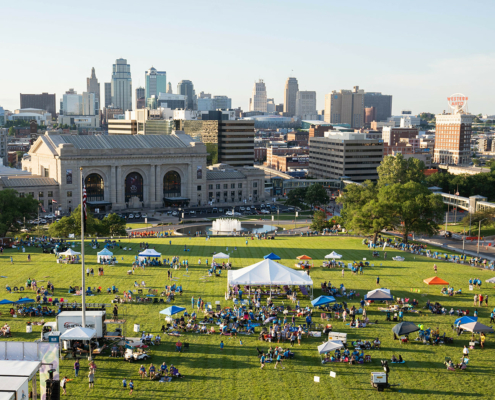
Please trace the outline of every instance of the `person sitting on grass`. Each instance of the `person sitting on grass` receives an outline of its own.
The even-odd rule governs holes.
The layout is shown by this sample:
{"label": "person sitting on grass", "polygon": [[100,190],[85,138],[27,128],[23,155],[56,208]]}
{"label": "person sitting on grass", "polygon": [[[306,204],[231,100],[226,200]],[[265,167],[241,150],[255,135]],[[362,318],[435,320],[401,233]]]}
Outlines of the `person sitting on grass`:
{"label": "person sitting on grass", "polygon": [[393,354],[391,360],[392,363],[398,363],[398,359],[396,358],[395,354]]}
{"label": "person sitting on grass", "polygon": [[179,370],[172,365],[171,364],[170,370],[170,374],[172,377],[183,378],[183,377],[179,372]]}

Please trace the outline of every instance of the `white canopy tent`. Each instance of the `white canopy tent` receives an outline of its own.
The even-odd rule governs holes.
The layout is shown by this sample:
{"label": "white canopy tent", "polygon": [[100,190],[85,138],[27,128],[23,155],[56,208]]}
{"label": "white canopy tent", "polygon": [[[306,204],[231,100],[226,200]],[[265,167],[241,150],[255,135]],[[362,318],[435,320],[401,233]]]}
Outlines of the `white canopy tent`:
{"label": "white canopy tent", "polygon": [[264,260],[250,266],[236,270],[229,270],[227,280],[228,286],[241,285],[263,285],[270,286],[277,285],[310,286],[313,290],[313,282],[309,275],[301,271],[297,271],[280,264],[270,259],[264,259]]}
{"label": "white canopy tent", "polygon": [[109,260],[113,255],[113,253],[109,250],[106,248],[103,249],[103,250],[97,253],[97,263],[101,263],[101,260]]}
{"label": "white canopy tent", "polygon": [[218,258],[219,259],[229,259],[230,257],[230,256],[222,252],[216,254],[214,254],[212,258],[214,260]]}
{"label": "white canopy tent", "polygon": [[493,278],[491,278],[485,281],[487,283],[494,283],[495,285],[495,277]]}
{"label": "white canopy tent", "polygon": [[319,346],[318,345],[318,350],[319,354],[324,354],[344,347],[344,345],[341,341],[335,340],[337,341],[329,341]]}
{"label": "white canopy tent", "polygon": [[[32,361],[10,360],[0,360],[0,378],[6,381],[5,385],[9,385],[9,380],[20,380],[15,383],[17,384],[21,383],[23,378],[26,382],[32,381],[33,396],[37,394],[37,374],[41,367],[41,361]],[[15,392],[21,395],[21,396],[16,398],[22,398],[22,390]],[[4,382],[0,386],[2,391],[4,388]],[[22,383],[22,388],[26,388],[26,383]],[[26,400],[29,395],[26,391]],[[3,400],[4,397],[0,396],[0,399]],[[11,392],[3,392],[7,394]],[[10,397],[5,397],[6,400]],[[1,391],[0,394],[4,394]],[[9,386],[10,391],[11,386]]]}
{"label": "white canopy tent", "polygon": [[326,259],[337,259],[335,258],[339,259],[342,258],[342,255],[339,254],[334,251],[331,251],[333,252],[325,256]]}
{"label": "white canopy tent", "polygon": [[29,395],[29,382],[28,378],[24,377],[6,376],[0,376],[0,394],[5,397],[0,397],[1,400],[3,398],[8,399],[28,399]]}
{"label": "white canopy tent", "polygon": [[142,252],[138,254],[138,255],[140,261],[147,258],[159,258],[161,257],[161,253],[159,253],[153,249],[147,249]]}
{"label": "white canopy tent", "polygon": [[74,251],[70,247],[67,251],[59,253],[57,254],[64,256],[74,256],[79,255],[82,253]]}
{"label": "white canopy tent", "polygon": [[66,331],[60,336],[60,340],[90,340],[96,336],[96,330],[88,328],[76,327]]}

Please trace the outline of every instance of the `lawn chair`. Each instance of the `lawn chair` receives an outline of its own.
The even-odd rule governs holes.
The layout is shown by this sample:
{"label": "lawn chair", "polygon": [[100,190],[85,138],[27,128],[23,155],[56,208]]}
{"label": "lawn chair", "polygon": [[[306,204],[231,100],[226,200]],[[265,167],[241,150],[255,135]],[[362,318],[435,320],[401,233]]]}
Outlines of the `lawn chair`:
{"label": "lawn chair", "polygon": [[142,289],[138,289],[137,292],[139,294],[143,294],[143,290]]}
{"label": "lawn chair", "polygon": [[154,297],[156,298],[153,298],[153,303],[155,303],[153,304],[158,303],[158,298]]}
{"label": "lawn chair", "polygon": [[216,311],[221,311],[221,305],[220,304],[216,304]]}

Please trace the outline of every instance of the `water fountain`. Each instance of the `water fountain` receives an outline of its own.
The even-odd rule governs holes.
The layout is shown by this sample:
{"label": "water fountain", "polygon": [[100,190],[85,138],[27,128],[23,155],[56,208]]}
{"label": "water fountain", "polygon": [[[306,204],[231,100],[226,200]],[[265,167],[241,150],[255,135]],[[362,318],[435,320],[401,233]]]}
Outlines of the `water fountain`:
{"label": "water fountain", "polygon": [[223,233],[240,232],[241,230],[241,223],[239,220],[235,219],[220,218],[213,221],[211,231],[215,234]]}

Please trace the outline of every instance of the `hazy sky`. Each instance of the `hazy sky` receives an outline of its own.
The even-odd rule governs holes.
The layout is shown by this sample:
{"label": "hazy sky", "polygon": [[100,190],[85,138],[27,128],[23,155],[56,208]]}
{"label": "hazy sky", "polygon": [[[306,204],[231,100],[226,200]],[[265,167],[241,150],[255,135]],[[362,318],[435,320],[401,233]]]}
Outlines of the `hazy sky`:
{"label": "hazy sky", "polygon": [[493,16],[495,9],[495,1],[399,1],[366,0],[340,1],[329,0],[283,1],[166,1],[144,2],[124,0],[46,1],[4,1],[1,8],[2,41],[0,47],[0,106],[12,110],[19,107],[19,93],[57,93],[57,99],[71,87],[80,93],[86,90],[86,80],[93,66],[100,81],[103,101],[104,82],[110,82],[112,65],[118,57],[126,58],[131,66],[133,89],[144,84],[144,72],[151,66],[166,72],[175,94],[178,81],[185,79],[193,81],[196,91],[232,97],[234,107],[247,108],[255,80],[262,78],[266,83],[268,97],[282,103],[284,84],[288,76],[297,76],[300,90],[317,90],[317,108],[324,109],[324,95],[334,89],[350,89],[357,84],[363,89],[393,95],[393,113],[403,110],[439,112],[447,108],[447,96],[459,92],[469,97],[469,110],[474,113],[494,113],[493,96],[495,61]]}

